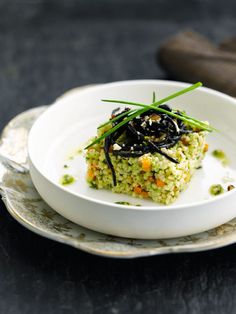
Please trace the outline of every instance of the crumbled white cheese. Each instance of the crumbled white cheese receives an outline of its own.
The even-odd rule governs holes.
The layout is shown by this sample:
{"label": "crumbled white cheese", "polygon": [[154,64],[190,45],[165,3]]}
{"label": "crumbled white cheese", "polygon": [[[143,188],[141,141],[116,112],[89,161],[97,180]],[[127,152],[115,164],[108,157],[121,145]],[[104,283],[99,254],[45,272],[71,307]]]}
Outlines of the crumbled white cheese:
{"label": "crumbled white cheese", "polygon": [[117,150],[115,151],[120,150],[121,150],[121,146],[115,143],[114,145],[113,143],[113,150]]}

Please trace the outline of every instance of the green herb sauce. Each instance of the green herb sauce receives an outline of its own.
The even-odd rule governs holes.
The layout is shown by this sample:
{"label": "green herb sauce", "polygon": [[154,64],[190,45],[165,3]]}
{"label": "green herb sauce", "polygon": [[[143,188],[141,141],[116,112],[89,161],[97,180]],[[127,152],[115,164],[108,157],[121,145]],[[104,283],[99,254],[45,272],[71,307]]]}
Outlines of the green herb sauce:
{"label": "green herb sauce", "polygon": [[83,150],[82,148],[78,148],[76,152],[78,154],[82,154]]}
{"label": "green herb sauce", "polygon": [[224,190],[222,186],[223,185],[217,184],[213,185],[212,185],[209,190],[210,194],[214,196],[224,193]]}
{"label": "green herb sauce", "polygon": [[212,154],[212,155],[223,163],[221,164],[225,166],[228,165],[229,161],[226,155],[222,150],[218,149],[217,149],[213,151]]}
{"label": "green herb sauce", "polygon": [[116,204],[130,206],[138,206],[139,207],[143,205],[139,204],[132,204],[128,202],[124,201],[116,201],[118,202],[113,202]]}
{"label": "green herb sauce", "polygon": [[83,149],[79,147],[79,148],[74,149],[76,150],[71,151],[67,158],[67,160],[68,160],[70,161],[75,159],[75,158],[83,153]]}
{"label": "green herb sauce", "polygon": [[74,183],[75,181],[74,177],[68,174],[65,174],[65,176],[64,174],[60,180],[60,183],[63,185],[68,185]]}

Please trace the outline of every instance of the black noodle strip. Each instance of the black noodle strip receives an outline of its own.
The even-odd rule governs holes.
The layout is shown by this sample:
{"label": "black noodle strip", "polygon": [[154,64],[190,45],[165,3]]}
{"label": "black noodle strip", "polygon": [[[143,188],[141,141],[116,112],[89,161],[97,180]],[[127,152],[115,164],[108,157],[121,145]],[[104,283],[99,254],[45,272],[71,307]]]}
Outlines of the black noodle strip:
{"label": "black noodle strip", "polygon": [[156,146],[156,144],[151,141],[148,142],[152,145],[150,146],[153,146],[155,148],[155,152],[158,152],[159,154],[164,156],[169,160],[175,163],[179,163],[179,162],[167,154],[165,153],[160,149]]}
{"label": "black noodle strip", "polygon": [[112,163],[109,155],[110,141],[110,137],[108,136],[105,140],[104,150],[107,164],[110,169],[111,169],[113,181],[113,185],[116,186],[117,183],[116,176],[113,164]]}
{"label": "black noodle strip", "polygon": [[[148,153],[158,153],[174,163],[178,163],[178,161],[162,151],[162,148],[171,148],[177,144],[183,134],[187,134],[193,132],[192,130],[187,128],[183,121],[173,118],[166,114],[158,112],[152,109],[150,110],[128,122],[128,123],[124,125],[105,139],[104,148],[106,162],[112,173],[113,183],[115,187],[117,183],[115,170],[110,157],[110,153],[124,158],[133,157],[139,157]],[[116,117],[118,119],[112,123],[113,127],[125,119],[129,113],[130,109],[126,108],[118,114],[119,108],[112,111],[112,118]],[[159,107],[169,111],[173,111],[168,105],[164,104],[159,106]],[[179,111],[178,115],[182,115]],[[122,115],[120,119],[118,115]]]}

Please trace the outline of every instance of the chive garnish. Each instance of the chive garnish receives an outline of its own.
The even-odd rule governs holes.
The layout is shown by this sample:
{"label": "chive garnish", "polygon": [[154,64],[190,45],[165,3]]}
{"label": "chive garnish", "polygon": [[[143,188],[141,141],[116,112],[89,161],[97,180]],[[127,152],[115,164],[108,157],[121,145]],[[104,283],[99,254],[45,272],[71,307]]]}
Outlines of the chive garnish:
{"label": "chive garnish", "polygon": [[153,94],[152,103],[155,103],[156,99],[156,96],[154,91]]}
{"label": "chive garnish", "polygon": [[103,100],[101,101],[107,102],[123,104],[130,104],[141,107],[155,110],[169,115],[173,117],[188,123],[196,127],[200,128],[209,132],[216,130],[211,126],[199,120],[195,119],[191,117],[181,113],[182,115],[181,117],[179,114],[172,112],[169,111],[162,108],[156,107],[153,105],[147,105],[139,103],[130,102],[115,100]]}
{"label": "chive garnish", "polygon": [[155,109],[157,111],[162,112],[183,121],[188,123],[201,129],[210,132],[214,130],[214,128],[198,120],[188,116],[184,114],[180,115],[158,107],[160,105],[170,100],[182,95],[199,87],[203,85],[199,82],[179,91],[168,96],[158,101],[155,101],[155,93],[153,93],[153,102],[151,105],[147,105],[128,101],[118,100],[104,99],[101,101],[107,102],[138,106],[144,108],[138,110],[136,109],[130,110],[129,114],[127,115],[127,112],[120,115],[114,118],[99,126],[100,128],[117,120],[126,115],[128,116],[119,123],[110,129],[87,146],[86,145],[85,150],[94,145],[113,133],[121,127],[136,117],[142,114],[151,109]]}
{"label": "chive garnish", "polygon": [[[109,120],[98,127],[98,129],[99,129],[111,123],[112,122],[114,122],[119,119],[126,115],[127,115],[127,112],[125,112],[120,114],[114,118]],[[132,113],[135,111],[139,111],[136,109],[132,109],[134,110],[130,110],[128,114],[128,116],[131,112]]]}

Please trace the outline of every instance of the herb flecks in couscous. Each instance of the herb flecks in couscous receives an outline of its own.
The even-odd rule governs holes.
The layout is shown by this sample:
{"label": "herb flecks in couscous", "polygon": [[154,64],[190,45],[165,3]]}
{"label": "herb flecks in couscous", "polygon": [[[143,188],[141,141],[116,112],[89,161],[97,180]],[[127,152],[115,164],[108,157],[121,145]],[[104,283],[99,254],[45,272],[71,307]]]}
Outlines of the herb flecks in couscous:
{"label": "herb flecks in couscous", "polygon": [[206,131],[192,133],[184,136],[188,138],[190,144],[186,146],[180,141],[173,147],[169,149],[161,149],[174,158],[178,159],[179,163],[173,163],[164,156],[157,153],[148,153],[138,157],[124,157],[117,155],[109,154],[116,173],[117,185],[113,185],[112,173],[107,164],[102,142],[88,149],[86,156],[88,166],[87,175],[87,182],[92,188],[95,184],[97,189],[107,189],[113,192],[126,194],[143,199],[144,198],[150,198],[156,202],[167,204],[174,202],[182,191],[186,189],[192,176],[201,163],[205,154],[204,151]]}

